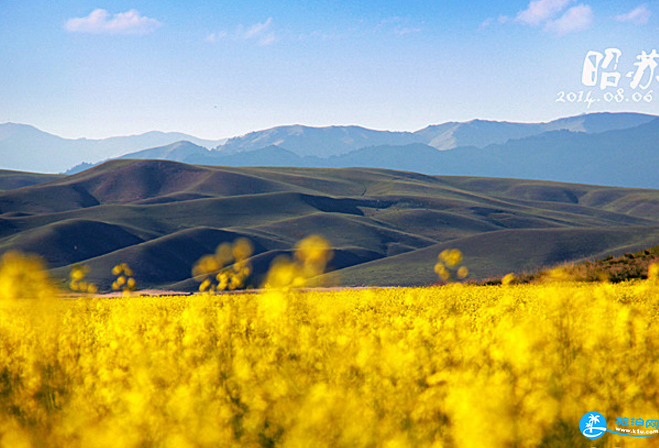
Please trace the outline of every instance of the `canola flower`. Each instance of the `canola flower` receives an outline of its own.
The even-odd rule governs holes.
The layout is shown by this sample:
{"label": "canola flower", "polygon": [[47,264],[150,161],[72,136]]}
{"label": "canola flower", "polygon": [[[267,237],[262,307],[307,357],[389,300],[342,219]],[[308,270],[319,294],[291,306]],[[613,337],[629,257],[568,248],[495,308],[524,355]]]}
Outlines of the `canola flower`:
{"label": "canola flower", "polygon": [[647,279],[652,282],[655,283],[659,280],[659,263],[651,263],[648,267]]}
{"label": "canola flower", "polygon": [[273,262],[267,275],[264,285],[265,289],[282,289],[287,290],[291,288],[297,288],[306,286],[318,276],[324,273],[328,262],[332,259],[333,255],[329,242],[320,236],[316,235],[312,235],[302,240],[296,245],[293,259],[286,256],[277,257]]}
{"label": "canola flower", "polygon": [[247,238],[239,238],[233,244],[229,243],[222,243],[217,248],[215,254],[207,255],[200,258],[192,269],[192,274],[194,278],[201,282],[198,291],[212,293],[218,291],[242,289],[246,286],[246,282],[252,272],[249,259],[253,252],[253,245]]}
{"label": "canola flower", "polygon": [[37,256],[33,255],[28,255],[13,251],[9,251],[0,258],[0,303],[18,299],[49,299],[55,296],[55,286],[47,274],[45,268],[43,261]]}
{"label": "canola flower", "polygon": [[84,293],[95,294],[98,292],[98,287],[94,283],[84,280],[91,269],[85,265],[75,265],[72,269],[69,275],[70,279],[69,283],[69,287],[71,291]]}
{"label": "canola flower", "polygon": [[438,261],[435,265],[434,270],[443,282],[447,283],[457,279],[463,279],[467,277],[469,273],[467,266],[460,266],[463,260],[463,256],[461,251],[457,249],[445,249],[438,256]]}
{"label": "canola flower", "polygon": [[[37,259],[11,255],[0,263],[0,447],[459,447],[615,447],[630,442],[612,433],[592,442],[579,433],[578,421],[585,412],[595,410],[606,416],[659,416],[659,284],[659,267],[650,268],[649,280],[617,284],[582,284],[565,281],[558,272],[552,282],[533,285],[480,286],[456,284],[441,287],[323,291],[300,291],[286,286],[261,293],[120,299],[51,300],[53,291]],[[329,257],[322,245],[310,244],[309,258],[294,256],[295,270],[314,269]],[[637,446],[657,446],[658,438],[649,438]],[[35,294],[42,280],[45,293]]]}
{"label": "canola flower", "polygon": [[117,277],[112,284],[112,290],[121,290],[125,296],[129,294],[136,289],[136,281],[132,270],[126,263],[122,263],[113,267],[112,274]]}
{"label": "canola flower", "polygon": [[515,284],[518,280],[514,273],[507,273],[501,280],[501,284],[505,286]]}

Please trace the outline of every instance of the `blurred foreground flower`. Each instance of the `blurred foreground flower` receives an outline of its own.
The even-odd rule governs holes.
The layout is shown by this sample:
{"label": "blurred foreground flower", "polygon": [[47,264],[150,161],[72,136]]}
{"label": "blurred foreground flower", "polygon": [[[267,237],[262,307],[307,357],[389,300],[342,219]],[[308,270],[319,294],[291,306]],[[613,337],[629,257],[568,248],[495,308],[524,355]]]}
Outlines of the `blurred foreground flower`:
{"label": "blurred foreground flower", "polygon": [[438,255],[438,261],[434,267],[435,271],[444,282],[449,282],[458,279],[463,279],[467,277],[469,272],[466,266],[460,266],[464,257],[459,249],[446,249]]}
{"label": "blurred foreground flower", "polygon": [[284,289],[303,287],[307,285],[309,280],[324,273],[328,262],[332,259],[333,253],[329,244],[324,238],[316,235],[312,235],[304,239],[298,243],[295,249],[294,257],[292,260],[286,256],[277,257],[272,263],[264,285],[265,288]]}
{"label": "blurred foreground flower", "polygon": [[192,273],[193,277],[200,282],[199,291],[212,293],[216,291],[241,289],[245,287],[246,281],[252,272],[249,260],[253,252],[253,245],[247,238],[239,238],[233,244],[229,243],[222,243],[217,248],[215,254],[202,256],[197,262],[193,268]]}
{"label": "blurred foreground flower", "polygon": [[45,266],[41,258],[35,255],[24,254],[15,251],[11,251],[4,254],[0,260],[0,301],[19,299],[49,299],[55,296],[56,289],[46,271]]}
{"label": "blurred foreground flower", "polygon": [[124,294],[128,294],[136,289],[136,282],[133,276],[134,274],[132,270],[126,263],[122,263],[113,267],[112,272],[113,275],[117,276],[117,277],[112,284],[112,290],[122,290]]}
{"label": "blurred foreground flower", "polygon": [[70,289],[75,292],[80,292],[85,293],[96,294],[98,290],[97,286],[93,283],[86,281],[85,279],[90,270],[89,266],[83,265],[74,265],[69,275],[70,279],[69,284]]}

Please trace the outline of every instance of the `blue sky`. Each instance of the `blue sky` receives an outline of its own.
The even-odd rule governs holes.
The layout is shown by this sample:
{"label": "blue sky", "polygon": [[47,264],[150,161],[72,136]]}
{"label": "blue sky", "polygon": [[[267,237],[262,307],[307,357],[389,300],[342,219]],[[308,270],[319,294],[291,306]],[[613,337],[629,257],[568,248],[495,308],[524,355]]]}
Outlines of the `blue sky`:
{"label": "blue sky", "polygon": [[[655,80],[645,89],[631,89],[625,73],[633,70],[637,54],[659,48],[659,2],[651,1],[536,0],[532,1],[280,1],[276,2],[234,1],[108,1],[65,0],[56,2],[0,0],[0,122],[28,123],[60,136],[97,138],[140,133],[151,130],[180,131],[206,138],[228,137],[279,125],[298,123],[312,126],[355,124],[377,129],[416,130],[429,124],[478,118],[514,121],[546,121],[558,117],[605,110],[659,113],[659,99],[632,101],[631,93],[645,94],[654,89],[659,97],[659,80]],[[588,108],[585,102],[556,101],[561,94],[590,90],[599,97],[614,88],[585,87],[582,83],[583,60],[589,49],[603,53],[606,48],[620,48],[619,70],[626,99],[619,103],[602,100]]]}

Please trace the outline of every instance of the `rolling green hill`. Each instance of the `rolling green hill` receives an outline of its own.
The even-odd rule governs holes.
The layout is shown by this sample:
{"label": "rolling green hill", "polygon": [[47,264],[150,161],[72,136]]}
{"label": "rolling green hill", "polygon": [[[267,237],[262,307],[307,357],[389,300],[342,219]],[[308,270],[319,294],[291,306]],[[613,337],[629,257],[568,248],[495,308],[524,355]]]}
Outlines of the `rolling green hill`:
{"label": "rolling green hill", "polygon": [[63,177],[62,175],[44,174],[18,171],[4,170],[0,170],[0,191],[12,190],[42,183],[52,180],[58,179]]}
{"label": "rolling green hill", "polygon": [[[346,285],[425,285],[437,281],[433,268],[438,253],[445,248],[461,248],[472,279],[478,279],[555,263],[634,251],[659,243],[659,191],[605,187],[539,181],[437,176],[370,168],[319,169],[307,168],[236,168],[197,166],[161,160],[115,160],[71,176],[19,189],[0,192],[0,253],[15,249],[43,255],[55,275],[64,279],[75,263],[86,263],[92,270],[88,277],[103,289],[109,288],[111,266],[123,261],[131,265],[141,288],[174,288],[194,291],[198,284],[190,278],[192,265],[202,255],[213,252],[218,244],[244,235],[255,244],[253,284],[258,285],[272,258],[291,251],[297,241],[311,234],[320,234],[330,241],[336,255],[331,263],[332,275]],[[9,174],[0,172],[0,186]]]}

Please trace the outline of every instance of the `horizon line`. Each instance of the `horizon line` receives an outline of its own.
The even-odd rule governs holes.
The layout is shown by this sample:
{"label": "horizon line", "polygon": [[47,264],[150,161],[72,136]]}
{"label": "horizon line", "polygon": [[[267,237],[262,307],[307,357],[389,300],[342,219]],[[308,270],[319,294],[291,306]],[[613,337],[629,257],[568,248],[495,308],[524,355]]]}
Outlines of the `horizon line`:
{"label": "horizon line", "polygon": [[408,133],[413,134],[431,126],[439,126],[447,124],[457,124],[470,123],[479,121],[497,123],[526,124],[546,124],[563,119],[574,118],[589,115],[612,114],[633,114],[659,117],[657,114],[632,111],[598,111],[596,112],[586,112],[574,115],[560,116],[544,121],[521,121],[503,120],[487,118],[474,118],[462,121],[446,121],[435,123],[430,123],[425,126],[412,131],[408,130],[397,130],[373,127],[368,127],[358,124],[338,124],[316,125],[297,123],[292,123],[280,124],[250,131],[240,134],[235,134],[229,137],[211,138],[201,137],[182,130],[165,130],[153,129],[142,132],[116,135],[117,134],[100,137],[87,137],[83,136],[75,137],[69,137],[53,132],[47,131],[37,125],[26,123],[10,121],[0,122],[0,126],[7,125],[14,125],[31,127],[41,132],[60,138],[67,140],[77,140],[100,141],[115,138],[123,138],[144,136],[151,133],[174,134],[184,134],[189,137],[215,142],[244,136],[249,134],[256,133],[279,128],[299,126],[307,128],[318,129],[337,127],[357,127],[373,131],[399,133]]}

